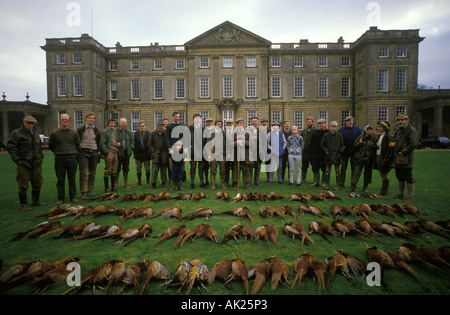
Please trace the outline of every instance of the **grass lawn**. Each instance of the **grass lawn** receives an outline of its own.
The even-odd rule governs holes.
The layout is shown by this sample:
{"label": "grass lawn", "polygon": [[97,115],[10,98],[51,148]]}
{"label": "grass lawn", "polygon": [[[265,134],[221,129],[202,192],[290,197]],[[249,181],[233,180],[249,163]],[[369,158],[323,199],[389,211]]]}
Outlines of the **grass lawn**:
{"label": "grass lawn", "polygon": [[[213,216],[207,221],[203,218],[187,221],[179,221],[173,218],[155,218],[145,221],[140,217],[121,222],[117,215],[105,215],[94,219],[91,215],[79,218],[71,222],[72,217],[60,218],[61,226],[89,221],[107,225],[121,223],[124,229],[136,227],[144,223],[150,223],[153,229],[152,236],[158,235],[170,226],[184,224],[190,228],[202,223],[208,224],[216,230],[221,241],[228,230],[239,222],[250,226],[254,229],[263,224],[271,223],[277,227],[280,234],[278,238],[279,248],[262,240],[255,242],[241,239],[238,243],[230,241],[228,246],[214,243],[202,237],[193,242],[186,242],[182,248],[172,249],[174,237],[151,248],[156,238],[139,239],[127,246],[113,244],[114,240],[109,239],[96,241],[84,240],[54,239],[50,236],[40,239],[28,239],[10,242],[16,233],[28,230],[47,219],[46,217],[36,218],[36,216],[51,209],[57,200],[56,189],[56,178],[53,166],[53,154],[47,153],[44,160],[44,184],[40,199],[48,205],[44,207],[35,207],[29,212],[19,211],[15,167],[8,154],[0,154],[0,168],[1,180],[0,199],[2,204],[0,212],[0,257],[3,261],[2,273],[15,264],[25,263],[40,259],[50,263],[68,256],[75,256],[86,262],[81,265],[82,276],[89,270],[108,260],[120,258],[127,264],[156,259],[173,273],[182,261],[198,258],[211,269],[221,259],[233,259],[233,254],[243,259],[247,267],[273,255],[285,261],[290,268],[289,281],[294,279],[293,262],[304,252],[309,252],[321,260],[333,255],[335,251],[341,250],[368,261],[365,253],[367,246],[387,250],[396,250],[404,241],[432,249],[450,244],[449,239],[427,232],[415,237],[395,238],[385,235],[379,237],[379,243],[369,238],[365,241],[349,236],[345,238],[330,238],[331,245],[315,233],[311,235],[315,242],[315,248],[309,244],[301,245],[300,239],[293,241],[282,232],[282,217],[264,218],[257,213],[261,205],[281,206],[290,205],[296,209],[302,203],[289,201],[290,194],[295,192],[320,193],[322,189],[309,187],[312,182],[312,172],[308,173],[307,183],[300,188],[277,184],[267,185],[266,175],[262,173],[263,187],[253,187],[252,191],[273,192],[285,194],[284,200],[264,202],[239,202],[234,204],[213,198],[216,193],[208,188],[200,189],[198,179],[193,193],[204,191],[209,197],[198,201],[163,201],[150,203],[155,212],[178,204],[183,209],[183,216],[201,207],[210,207],[216,212],[230,210],[244,205],[248,206],[254,217],[254,223],[229,215]],[[416,160],[413,174],[416,181],[415,206],[424,214],[423,218],[430,221],[449,220],[448,188],[450,169],[450,151],[430,152],[416,152]],[[386,281],[391,287],[389,294],[450,294],[450,276],[419,265],[410,266],[426,280],[421,283],[401,270],[389,269],[385,272]],[[350,282],[339,273],[335,277],[331,284],[322,294],[375,295],[386,294],[384,287],[369,287],[365,279],[355,278]],[[351,198],[345,189],[336,193],[342,200],[311,201],[310,205],[318,207],[329,214],[332,205],[350,206],[363,203],[385,203],[392,206],[396,201],[391,197],[397,193],[397,181],[393,170],[390,174],[390,196],[374,200],[363,198]],[[275,292],[270,290],[270,278],[258,293],[262,295],[318,294],[318,287],[309,276],[305,276],[300,286],[279,286]],[[132,189],[120,188],[120,195],[133,192],[155,193],[169,190],[158,186],[155,191],[146,186],[136,186],[137,179],[132,158],[129,183]],[[235,280],[231,291],[219,281],[208,287],[210,295],[243,294],[244,288],[241,280]],[[97,206],[101,204],[132,208],[141,206],[141,201],[86,201],[79,204]],[[178,287],[161,287],[155,281],[150,283],[147,294],[177,294]],[[299,215],[296,221],[308,229],[310,221],[323,220],[330,224],[334,221],[330,215],[321,219],[309,214]],[[103,182],[102,178],[104,163],[103,159],[98,168],[94,194],[103,195]],[[407,220],[418,220],[413,215],[395,218],[380,215],[373,220],[380,221],[396,221],[403,224]],[[31,286],[23,286],[8,291],[3,294],[31,294],[35,289]],[[374,170],[373,183],[368,187],[371,193],[379,191],[381,186],[380,174]],[[67,290],[68,286],[64,285],[43,294],[59,294]],[[110,294],[116,293],[122,285],[115,285]],[[238,193],[230,188],[229,192],[232,198]],[[345,217],[353,222],[360,217]],[[188,190],[189,176],[183,187]],[[333,174],[330,182],[333,188],[335,183]],[[287,216],[285,221],[292,221],[293,217]],[[92,294],[89,289],[80,294]],[[134,290],[128,289],[126,294],[132,294]],[[196,289],[190,294],[200,294]],[[172,196],[179,192],[173,191]],[[121,176],[119,184],[123,183]]]}

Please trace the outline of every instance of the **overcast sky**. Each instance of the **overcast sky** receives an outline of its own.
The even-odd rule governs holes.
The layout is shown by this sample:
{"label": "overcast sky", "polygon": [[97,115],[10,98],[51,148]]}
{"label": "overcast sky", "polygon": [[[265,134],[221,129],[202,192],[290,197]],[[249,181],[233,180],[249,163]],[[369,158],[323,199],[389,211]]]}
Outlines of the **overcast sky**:
{"label": "overcast sky", "polygon": [[0,94],[5,92],[9,101],[24,100],[27,91],[34,102],[47,103],[45,52],[39,47],[45,45],[45,38],[79,37],[83,33],[88,33],[106,47],[113,47],[118,41],[124,46],[142,46],[157,42],[161,45],[178,45],[183,44],[227,20],[244,28],[274,43],[293,43],[305,38],[312,42],[336,42],[341,35],[346,42],[353,42],[374,24],[380,29],[420,29],[420,36],[427,38],[419,45],[419,84],[450,89],[450,0],[385,0],[377,1],[355,0],[307,0],[131,0],[79,0],[75,1],[55,0],[0,0]]}

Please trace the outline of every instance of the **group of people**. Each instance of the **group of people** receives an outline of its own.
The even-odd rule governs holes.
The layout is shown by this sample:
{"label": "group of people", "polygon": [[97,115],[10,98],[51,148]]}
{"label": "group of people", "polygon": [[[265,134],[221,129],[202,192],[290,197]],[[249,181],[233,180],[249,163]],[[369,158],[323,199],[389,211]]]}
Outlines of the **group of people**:
{"label": "group of people", "polygon": [[[332,121],[327,129],[325,119],[319,119],[315,127],[314,117],[307,117],[304,130],[290,125],[290,121],[274,122],[269,127],[267,119],[251,118],[251,125],[245,128],[244,119],[226,120],[224,127],[222,120],[207,119],[203,127],[201,114],[193,114],[193,123],[189,126],[182,125],[180,112],[173,112],[171,122],[167,119],[158,122],[154,131],[148,131],[145,121],[139,122],[139,130],[133,133],[127,126],[127,119],[121,118],[118,123],[113,119],[108,120],[106,128],[101,131],[95,126],[96,113],[88,112],[85,116],[86,123],[74,131],[70,126],[70,115],[61,114],[59,127],[50,134],[49,147],[54,154],[54,165],[57,182],[58,205],[65,202],[65,182],[67,173],[70,202],[77,202],[76,174],[79,169],[81,199],[85,200],[93,195],[97,165],[104,159],[104,192],[119,191],[119,173],[123,172],[123,187],[130,188],[128,180],[131,157],[135,158],[137,185],[142,185],[143,169],[145,173],[147,185],[156,188],[158,175],[163,188],[169,180],[169,190],[184,190],[183,183],[190,174],[190,189],[194,189],[197,175],[200,182],[200,187],[210,187],[214,191],[219,185],[216,181],[219,172],[220,188],[225,189],[231,187],[236,190],[242,188],[251,189],[251,184],[261,186],[260,175],[264,167],[269,185],[274,183],[275,171],[277,183],[283,184],[288,170],[288,186],[294,186],[294,172],[296,176],[295,185],[300,186],[306,182],[307,172],[310,165],[313,173],[313,187],[321,186],[329,190],[332,165],[336,175],[336,190],[344,187],[348,164],[351,169],[350,192],[355,191],[360,177],[363,172],[363,191],[366,192],[372,179],[372,169],[378,169],[382,180],[380,195],[388,195],[390,169],[394,168],[399,185],[399,191],[395,198],[404,200],[404,192],[407,187],[406,202],[413,202],[414,184],[412,170],[414,163],[414,151],[418,145],[417,131],[409,125],[407,116],[401,113],[396,120],[397,128],[394,134],[390,134],[390,124],[386,121],[378,121],[378,134],[374,134],[373,126],[368,125],[362,130],[354,124],[354,118],[350,116],[345,119],[345,125],[338,129],[338,122]],[[17,178],[20,206],[22,210],[30,210],[27,197],[29,182],[32,187],[32,206],[45,205],[40,200],[40,191],[43,184],[42,173],[43,155],[40,136],[35,127],[37,120],[31,116],[23,118],[23,126],[12,132],[8,140],[7,148],[12,160],[17,164]],[[186,175],[186,163],[190,163],[189,173]],[[184,138],[184,130],[189,135],[189,139]]]}

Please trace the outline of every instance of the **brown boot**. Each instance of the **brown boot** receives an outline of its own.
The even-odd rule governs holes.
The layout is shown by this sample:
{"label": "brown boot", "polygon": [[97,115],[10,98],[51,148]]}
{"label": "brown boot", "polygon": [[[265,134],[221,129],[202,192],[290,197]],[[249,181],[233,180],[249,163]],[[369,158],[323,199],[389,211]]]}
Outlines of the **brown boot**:
{"label": "brown boot", "polygon": [[414,202],[414,201],[413,197],[408,197],[403,201],[406,203],[410,203]]}

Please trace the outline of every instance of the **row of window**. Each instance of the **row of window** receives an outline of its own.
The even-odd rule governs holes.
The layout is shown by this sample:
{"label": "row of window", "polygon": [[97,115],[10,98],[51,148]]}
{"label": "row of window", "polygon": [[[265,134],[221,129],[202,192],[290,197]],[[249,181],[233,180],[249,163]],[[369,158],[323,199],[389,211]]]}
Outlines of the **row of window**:
{"label": "row of window", "polygon": [[[389,92],[389,69],[378,69],[378,92]],[[407,76],[406,69],[396,69],[396,91],[406,91],[406,81]],[[210,98],[210,78],[206,77],[199,79],[199,98]],[[257,97],[257,77],[246,77],[246,97]],[[282,77],[271,77],[271,97],[282,97]],[[222,84],[222,93],[224,98],[233,98],[233,77],[224,77]],[[75,74],[73,77],[73,96],[83,96],[83,78],[81,74]],[[340,87],[340,97],[351,97],[351,81],[350,77],[341,77]],[[329,77],[318,77],[318,97],[328,97],[329,81]],[[304,97],[304,77],[293,77],[294,97]],[[163,99],[164,79],[153,79],[153,99]],[[175,86],[175,99],[182,99],[186,97],[185,86],[186,88],[185,79],[177,78]],[[66,76],[62,75],[57,75],[57,96],[62,97],[67,95],[67,87]],[[141,98],[141,88],[139,79],[132,79],[130,87],[131,91],[130,95],[131,99],[136,100]],[[118,81],[109,81],[110,100],[118,100]]]}
{"label": "row of window", "polygon": [[[139,130],[139,123],[141,120],[140,112],[131,112],[130,129],[134,132]],[[74,127],[77,128],[83,126],[84,122],[84,116],[82,110],[75,110],[73,117]],[[300,131],[303,127],[304,116],[302,110],[294,110],[294,116],[293,125],[299,126]],[[388,121],[388,106],[378,106],[378,121]],[[225,110],[222,112],[223,126],[225,126],[225,121],[228,119],[234,120],[234,110]],[[247,110],[247,126],[251,126],[251,118],[257,116],[257,110]],[[281,110],[274,110],[271,112],[272,122],[277,121],[281,121]],[[163,120],[163,112],[154,112],[154,126],[156,126],[158,122]],[[324,119],[328,122],[328,110],[319,110],[317,119]],[[345,118],[350,115],[350,110],[343,110],[341,113],[341,125],[345,126]],[[209,111],[200,111],[203,126],[206,126],[206,119],[209,118]],[[406,106],[395,106],[396,116],[401,113],[406,114]],[[119,112],[110,112],[110,118],[119,121]],[[181,123],[186,124],[185,117],[185,112],[181,110]],[[58,111],[58,118],[62,114],[67,112],[65,111]]]}
{"label": "row of window", "polygon": [[[378,58],[389,58],[389,46],[378,46]],[[401,58],[407,57],[407,46],[396,46],[396,57]],[[233,57],[222,57],[222,68],[233,68]],[[199,60],[199,68],[210,68],[210,58],[206,57],[201,57]],[[82,53],[78,52],[74,52],[72,55],[72,64],[82,64]],[[246,67],[252,68],[253,67],[257,67],[257,61],[256,57],[246,57]],[[66,64],[66,53],[56,53],[56,64]],[[328,57],[324,56],[320,56],[317,60],[318,67],[328,67]],[[162,59],[155,59],[153,62],[153,70],[163,70],[164,68]],[[271,57],[271,67],[281,67],[281,57]],[[303,67],[303,57],[293,57],[293,67]],[[341,59],[341,67],[347,67],[351,66],[350,57],[344,55]],[[185,59],[176,59],[175,65],[175,69],[185,69]],[[130,60],[130,70],[139,70],[140,68],[139,60]],[[109,71],[118,71],[118,60],[109,61]]]}
{"label": "row of window", "polygon": [[[246,97],[250,98],[257,97],[257,77],[246,77]],[[231,98],[234,96],[233,91],[233,77],[224,77],[222,83],[222,94],[223,98]],[[210,98],[210,78],[199,78],[199,98]],[[304,97],[304,77],[293,77],[294,97]],[[282,77],[273,77],[271,80],[271,97],[282,97],[281,88]],[[163,99],[163,79],[155,79],[153,82],[153,99]],[[319,77],[318,90],[318,97],[328,97],[328,77]],[[185,79],[176,79],[175,96],[178,100],[186,97],[185,92]],[[131,81],[131,99],[140,99],[141,95],[140,79],[135,79]],[[350,77],[341,77],[341,97],[350,97]],[[110,100],[118,100],[118,85],[117,81],[110,81]]]}

